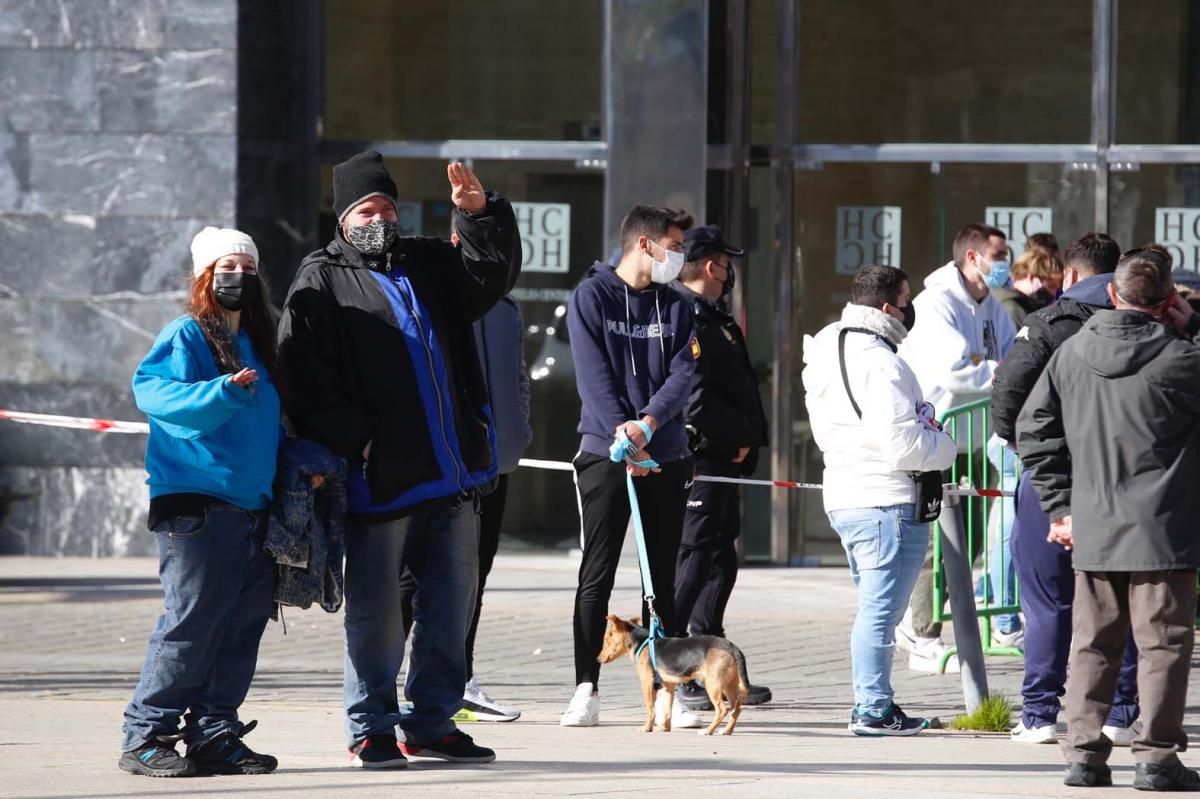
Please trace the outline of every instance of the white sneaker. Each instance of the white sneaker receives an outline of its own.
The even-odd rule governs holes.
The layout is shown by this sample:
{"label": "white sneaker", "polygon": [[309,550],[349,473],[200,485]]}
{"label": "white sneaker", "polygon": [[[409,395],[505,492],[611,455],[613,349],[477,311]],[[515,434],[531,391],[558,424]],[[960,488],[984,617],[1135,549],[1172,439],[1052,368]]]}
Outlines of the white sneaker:
{"label": "white sneaker", "polygon": [[463,698],[463,707],[454,717],[454,721],[491,721],[504,722],[515,721],[521,716],[518,709],[503,705],[494,700],[478,686],[473,676],[466,685]]}
{"label": "white sneaker", "polygon": [[992,636],[992,642],[994,646],[1005,647],[1009,647],[1023,650],[1024,640],[1024,628],[1020,628],[1010,633],[1003,633],[993,629]]}
{"label": "white sneaker", "polygon": [[[672,705],[671,724],[673,729],[694,729],[704,727],[704,722],[695,714],[690,711],[680,702],[676,699]],[[665,717],[666,704],[668,697],[666,690],[660,688],[657,693],[655,705],[655,725],[661,728]]]}
{"label": "white sneaker", "polygon": [[910,606],[905,613],[901,621],[897,626],[895,630],[895,643],[897,648],[910,652],[915,650],[918,640],[912,624],[912,611]]}
{"label": "white sneaker", "polygon": [[1012,742],[1026,744],[1053,744],[1057,742],[1057,735],[1056,726],[1052,724],[1030,728],[1026,727],[1022,720],[1010,732],[1010,738]]}
{"label": "white sneaker", "polygon": [[1118,727],[1114,725],[1104,725],[1102,728],[1102,734],[1109,739],[1114,747],[1130,747],[1135,739],[1141,734],[1143,727],[1142,721],[1138,720],[1133,723],[1130,727]]}
{"label": "white sneaker", "polygon": [[592,682],[583,682],[578,685],[566,711],[561,715],[560,726],[567,727],[593,727],[599,725],[599,696]]}
{"label": "white sneaker", "polygon": [[943,672],[941,668],[941,659],[949,647],[941,638],[925,638],[917,637],[915,645],[910,654],[908,666],[910,670],[932,673],[958,673],[960,669],[957,655],[952,655],[947,661]]}

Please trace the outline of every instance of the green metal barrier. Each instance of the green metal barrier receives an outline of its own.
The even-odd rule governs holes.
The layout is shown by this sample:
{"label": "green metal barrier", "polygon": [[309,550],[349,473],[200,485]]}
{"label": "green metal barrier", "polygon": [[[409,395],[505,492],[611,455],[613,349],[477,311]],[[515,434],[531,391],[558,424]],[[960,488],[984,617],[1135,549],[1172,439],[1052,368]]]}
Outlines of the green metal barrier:
{"label": "green metal barrier", "polygon": [[[996,498],[963,496],[962,509],[968,544],[974,563],[981,564],[985,588],[984,601],[976,603],[976,613],[980,620],[983,648],[986,655],[1023,655],[1019,648],[998,645],[993,639],[992,620],[997,615],[1019,613],[1019,590],[1010,560],[1002,557],[1002,550],[993,551],[993,540],[1001,535],[1000,546],[1006,550],[1010,542],[1003,532],[1012,513],[1012,502]],[[943,482],[974,488],[1000,488],[1004,469],[998,470],[989,459],[988,442],[991,436],[990,399],[983,399],[949,409],[940,416],[944,429],[958,442],[959,456]],[[933,549],[933,620],[939,622],[952,620],[952,614],[946,610],[946,581],[942,553],[942,530],[936,521],[932,529]],[[1009,449],[1000,449],[1001,464],[1019,475],[1015,454]],[[951,647],[942,658],[939,669],[943,672],[956,651]],[[1005,604],[1005,587],[1011,580],[1014,584],[1009,604]],[[1015,480],[1003,488],[1015,489]],[[993,584],[992,576],[998,577],[998,585]],[[999,556],[999,563],[993,563],[993,556]]]}

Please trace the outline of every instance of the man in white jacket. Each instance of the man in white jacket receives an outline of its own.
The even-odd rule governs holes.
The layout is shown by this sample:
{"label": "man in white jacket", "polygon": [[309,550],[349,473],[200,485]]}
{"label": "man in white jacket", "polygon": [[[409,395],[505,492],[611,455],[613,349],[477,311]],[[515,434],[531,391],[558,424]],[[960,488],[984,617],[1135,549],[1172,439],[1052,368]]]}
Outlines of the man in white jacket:
{"label": "man in white jacket", "polygon": [[915,735],[928,726],[926,719],[907,717],[894,702],[890,677],[896,626],[909,600],[929,544],[930,525],[916,521],[916,489],[912,473],[947,468],[956,458],[955,442],[937,425],[932,406],[925,402],[916,376],[896,351],[915,321],[908,279],[903,271],[885,266],[865,265],[856,274],[850,300],[839,320],[804,341],[803,381],[812,433],[824,456],[824,506],[831,524],[841,538],[859,594],[859,606],[850,641],[855,704],[848,729],[859,735]]}
{"label": "man in white jacket", "polygon": [[[933,272],[925,281],[925,289],[913,300],[920,320],[900,348],[900,354],[916,374],[925,398],[935,406],[938,416],[953,407],[990,396],[991,383],[997,365],[1011,350],[1017,331],[1007,312],[990,290],[1009,283],[1009,251],[1003,231],[977,222],[960,229],[953,242],[953,261]],[[947,645],[941,640],[941,624],[933,621],[932,558],[930,553],[921,572],[913,596],[911,617],[906,617],[898,629],[898,645],[910,651],[909,668],[922,671],[937,671]],[[961,450],[967,447],[965,426],[958,437]],[[951,659],[948,670],[957,670],[957,660]],[[983,457],[981,441],[979,454],[975,456],[979,463]]]}

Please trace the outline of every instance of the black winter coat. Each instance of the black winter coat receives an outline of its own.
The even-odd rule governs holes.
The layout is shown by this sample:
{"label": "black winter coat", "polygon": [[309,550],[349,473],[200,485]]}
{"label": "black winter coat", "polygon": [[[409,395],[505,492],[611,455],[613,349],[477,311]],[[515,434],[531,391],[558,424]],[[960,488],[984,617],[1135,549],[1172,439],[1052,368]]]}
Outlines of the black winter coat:
{"label": "black winter coat", "polygon": [[[287,296],[279,328],[279,360],[290,399],[288,413],[300,435],[323,444],[361,469],[363,447],[373,442],[365,474],[373,501],[383,504],[414,488],[428,485],[441,486],[446,480],[434,451],[443,435],[429,428],[418,376],[396,313],[372,272],[391,273],[392,267],[402,267],[427,314],[445,363],[454,427],[463,463],[471,473],[488,469],[494,458],[489,445],[488,394],[471,326],[510,290],[518,277],[522,260],[520,240],[512,207],[506,200],[489,192],[485,209],[474,215],[455,211],[460,247],[433,237],[400,237],[383,257],[367,258],[342,238],[340,231],[330,244],[306,257]],[[460,493],[452,490],[420,504],[425,505]]]}

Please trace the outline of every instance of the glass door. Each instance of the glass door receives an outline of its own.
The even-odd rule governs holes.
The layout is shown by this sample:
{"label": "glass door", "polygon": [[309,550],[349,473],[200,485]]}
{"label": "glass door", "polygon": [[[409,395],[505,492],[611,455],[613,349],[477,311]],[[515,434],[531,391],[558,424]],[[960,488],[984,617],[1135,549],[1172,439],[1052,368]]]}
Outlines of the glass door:
{"label": "glass door", "polygon": [[[1092,229],[1095,174],[1087,162],[1041,163],[924,163],[836,162],[812,164],[796,173],[796,262],[793,279],[793,307],[799,310],[793,326],[793,397],[792,480],[822,482],[823,459],[810,434],[801,380],[803,340],[838,318],[849,297],[854,272],[865,262],[901,267],[909,274],[914,294],[921,292],[925,277],[951,260],[951,245],[958,230],[971,222],[986,222],[1007,231],[1015,254],[1020,252],[1029,234],[1051,231],[1064,244]],[[826,522],[820,492],[794,491],[792,496],[791,557],[794,562],[840,562],[843,557],[839,541]]]}

